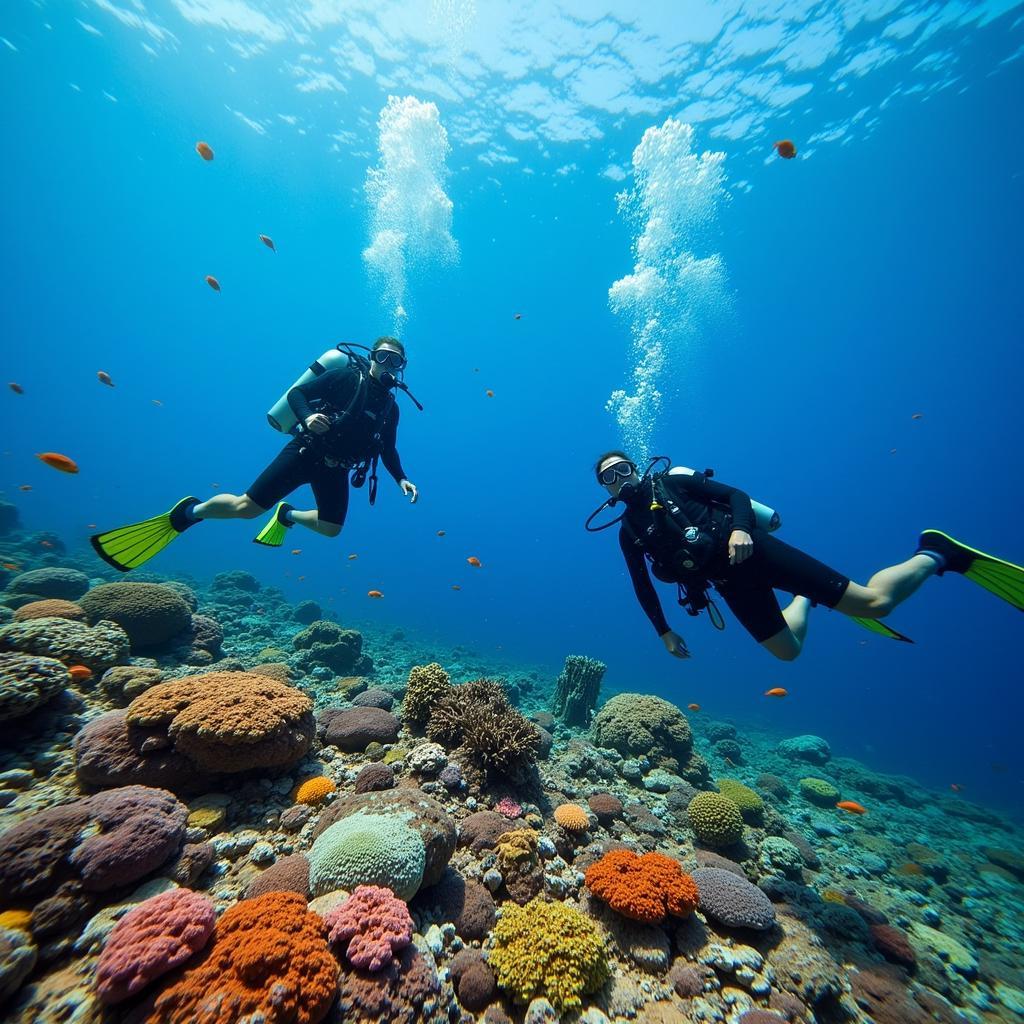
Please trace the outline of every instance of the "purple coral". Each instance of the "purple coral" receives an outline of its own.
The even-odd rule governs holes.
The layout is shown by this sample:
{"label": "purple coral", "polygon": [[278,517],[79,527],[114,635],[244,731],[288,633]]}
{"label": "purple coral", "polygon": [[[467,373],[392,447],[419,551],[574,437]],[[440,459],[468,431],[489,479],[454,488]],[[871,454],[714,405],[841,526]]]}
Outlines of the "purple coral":
{"label": "purple coral", "polygon": [[138,905],[116,924],[110,934],[96,967],[96,988],[101,1001],[109,1005],[126,1000],[162,975],[185,962],[205,947],[214,929],[216,914],[212,902],[206,897],[187,889],[175,889],[155,896]]}
{"label": "purple coral", "polygon": [[495,810],[506,818],[513,819],[520,817],[522,813],[522,806],[511,797],[505,796],[495,805]]}
{"label": "purple coral", "polygon": [[699,908],[706,915],[728,927],[768,930],[775,924],[775,911],[767,895],[755,885],[726,869],[710,867],[693,870],[692,877],[697,885],[699,893]]}
{"label": "purple coral", "polygon": [[406,904],[389,889],[378,886],[358,885],[350,897],[326,915],[325,920],[330,929],[330,942],[347,942],[346,958],[356,967],[373,972],[381,969],[392,961],[394,953],[411,943],[412,935],[412,920]]}

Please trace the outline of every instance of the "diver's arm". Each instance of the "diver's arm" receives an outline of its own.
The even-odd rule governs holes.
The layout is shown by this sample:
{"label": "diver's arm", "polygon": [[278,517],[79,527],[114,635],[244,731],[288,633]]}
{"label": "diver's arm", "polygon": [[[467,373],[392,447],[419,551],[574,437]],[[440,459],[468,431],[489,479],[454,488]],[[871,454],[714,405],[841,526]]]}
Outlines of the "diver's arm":
{"label": "diver's arm", "polygon": [[287,400],[298,422],[303,424],[315,411],[311,405],[311,401],[326,400],[342,408],[351,400],[353,389],[357,380],[356,374],[351,369],[338,367],[327,371],[307,383],[295,386],[287,394]]}
{"label": "diver's arm", "polygon": [[755,519],[750,497],[744,492],[738,489],[718,482],[701,475],[674,474],[666,478],[678,485],[690,495],[700,500],[728,506],[732,514],[732,530],[750,534],[755,526]]}
{"label": "diver's arm", "polygon": [[380,458],[389,473],[400,486],[407,478],[396,447],[399,416],[399,410],[396,402],[392,402],[381,436]]}
{"label": "diver's arm", "polygon": [[660,637],[671,631],[663,612],[660,601],[650,578],[642,550],[632,542],[624,530],[620,529],[619,541],[638,602]]}

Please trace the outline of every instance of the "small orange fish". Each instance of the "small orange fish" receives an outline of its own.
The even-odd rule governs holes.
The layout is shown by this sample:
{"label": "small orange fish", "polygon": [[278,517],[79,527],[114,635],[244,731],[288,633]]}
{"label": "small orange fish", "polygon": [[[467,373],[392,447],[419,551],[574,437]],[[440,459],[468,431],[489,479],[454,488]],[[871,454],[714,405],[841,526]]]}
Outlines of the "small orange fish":
{"label": "small orange fish", "polygon": [[53,452],[45,452],[41,453],[37,453],[36,457],[47,465],[61,472],[69,474],[75,474],[79,473],[79,467],[72,459],[65,455]]}
{"label": "small orange fish", "polygon": [[691,703],[687,705],[689,711],[697,712],[701,710],[701,706],[696,703]]}
{"label": "small orange fish", "polygon": [[462,589],[460,585],[453,585],[452,584],[451,589],[455,591],[461,591],[461,588]]}
{"label": "small orange fish", "polygon": [[68,671],[73,681],[80,682],[87,680],[92,677],[93,673],[88,667],[80,664],[69,666]]}
{"label": "small orange fish", "polygon": [[382,592],[378,590],[369,590],[367,596],[373,599],[380,599],[384,596]]}
{"label": "small orange fish", "polygon": [[488,389],[486,392],[486,396],[490,398],[494,398],[494,394],[493,390]]}
{"label": "small orange fish", "polygon": [[48,549],[52,549],[54,547],[53,543],[48,540],[44,539],[39,542],[40,546]]}
{"label": "small orange fish", "polygon": [[263,244],[276,253],[276,248],[274,243],[272,239],[268,236],[263,234],[259,234],[259,239]]}
{"label": "small orange fish", "polygon": [[775,687],[765,691],[764,695],[769,697],[782,698],[787,696],[788,692],[785,688],[779,687]]}
{"label": "small orange fish", "polygon": [[442,529],[443,530],[438,530],[436,535],[439,537],[443,537],[446,535],[446,531]]}
{"label": "small orange fish", "polygon": [[97,377],[100,383],[110,387],[115,387],[111,377],[107,372],[101,370],[97,372]]}
{"label": "small orange fish", "polygon": [[855,815],[862,815],[867,813],[867,809],[855,801],[849,800],[845,800],[837,803],[836,808]]}
{"label": "small orange fish", "polygon": [[10,562],[2,563],[2,567],[10,571],[18,571],[21,567],[16,563]]}
{"label": "small orange fish", "polygon": [[10,390],[19,395],[24,394],[24,390],[22,386],[16,382],[11,381],[13,382],[9,382],[8,386]]}
{"label": "small orange fish", "polygon": [[221,286],[218,280],[211,275],[206,275],[205,280],[211,289],[217,292],[221,292]]}
{"label": "small orange fish", "polygon": [[786,139],[775,142],[773,146],[777,151],[779,156],[784,159],[793,159],[796,155],[797,151],[795,145],[791,140]]}
{"label": "small orange fish", "polygon": [[914,420],[919,420],[923,418],[923,413],[917,412],[912,414],[911,419]]}
{"label": "small orange fish", "polygon": [[475,556],[471,556],[466,559],[469,565],[476,567],[482,567],[482,564],[479,558]]}
{"label": "small orange fish", "polygon": [[514,319],[518,321],[522,319],[522,314],[520,313],[515,313],[514,315]]}
{"label": "small orange fish", "polygon": [[161,400],[156,399],[152,399],[151,401],[153,405],[157,406],[158,407],[162,407],[163,404]]}
{"label": "small orange fish", "polygon": [[294,555],[299,555],[302,553],[302,549],[297,548],[291,550],[291,554]]}
{"label": "small orange fish", "polygon": [[961,792],[964,787],[960,784],[954,783],[950,785],[950,789],[956,792]]}
{"label": "small orange fish", "polygon": [[358,558],[358,554],[352,553],[347,556],[348,560],[350,561],[355,560]]}
{"label": "small orange fish", "polygon": [[214,150],[204,141],[198,141],[195,146],[195,151],[206,161],[212,161],[214,158]]}
{"label": "small orange fish", "polygon": [[19,485],[19,490],[23,492],[28,492],[32,490],[32,485]]}

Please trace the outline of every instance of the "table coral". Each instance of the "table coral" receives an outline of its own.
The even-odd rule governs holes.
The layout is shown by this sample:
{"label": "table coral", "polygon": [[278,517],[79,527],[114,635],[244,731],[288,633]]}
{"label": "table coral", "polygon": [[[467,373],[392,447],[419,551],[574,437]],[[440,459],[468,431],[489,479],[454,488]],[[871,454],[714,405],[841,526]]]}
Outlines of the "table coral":
{"label": "table coral", "polygon": [[136,994],[160,976],[188,961],[205,946],[213,932],[216,919],[214,906],[207,897],[186,889],[173,889],[144,901],[119,920],[110,933],[96,967],[96,988],[102,1002],[109,1004],[120,1002]]}
{"label": "table coral", "polygon": [[668,915],[687,917],[697,908],[699,895],[696,883],[674,859],[656,852],[639,855],[630,850],[614,850],[586,869],[585,884],[590,891],[617,912],[636,921],[660,924]]}
{"label": "table coral", "polygon": [[212,942],[197,965],[188,968],[152,1000],[144,1019],[149,1024],[186,1024],[201,1020],[206,1024],[235,1024],[243,1018],[263,1020],[266,1024],[316,1024],[326,1016],[337,994],[338,966],[327,945],[327,927],[318,915],[307,910],[305,899],[294,893],[272,892],[231,906],[218,921]]}
{"label": "table coral", "polygon": [[330,929],[329,940],[333,943],[346,943],[345,956],[355,967],[375,972],[391,962],[394,953],[411,942],[413,923],[406,904],[388,888],[370,885],[356,886],[351,896],[325,916],[325,922]]}

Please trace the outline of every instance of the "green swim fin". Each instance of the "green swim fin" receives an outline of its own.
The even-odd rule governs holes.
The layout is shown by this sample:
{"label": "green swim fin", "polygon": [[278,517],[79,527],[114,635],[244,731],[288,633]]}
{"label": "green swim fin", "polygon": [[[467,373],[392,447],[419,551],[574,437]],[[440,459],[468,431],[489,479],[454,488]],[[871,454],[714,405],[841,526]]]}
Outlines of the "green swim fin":
{"label": "green swim fin", "polygon": [[926,530],[921,535],[917,551],[932,551],[942,555],[946,563],[939,574],[949,571],[957,572],[999,597],[1017,609],[1024,611],[1024,567],[1009,562],[968,546],[937,530]]}
{"label": "green swim fin", "polygon": [[122,572],[127,572],[147,562],[187,529],[201,520],[187,518],[187,512],[201,500],[196,497],[190,496],[182,499],[166,513],[152,518],[91,536],[90,541],[97,554],[110,565]]}
{"label": "green swim fin", "polygon": [[292,510],[293,506],[281,500],[267,522],[253,540],[252,542],[266,546],[278,547],[282,545],[287,531],[292,525],[283,518],[285,513]]}
{"label": "green swim fin", "polygon": [[850,616],[851,620],[869,631],[891,639],[914,644],[913,640],[893,629],[879,620],[853,616]]}

